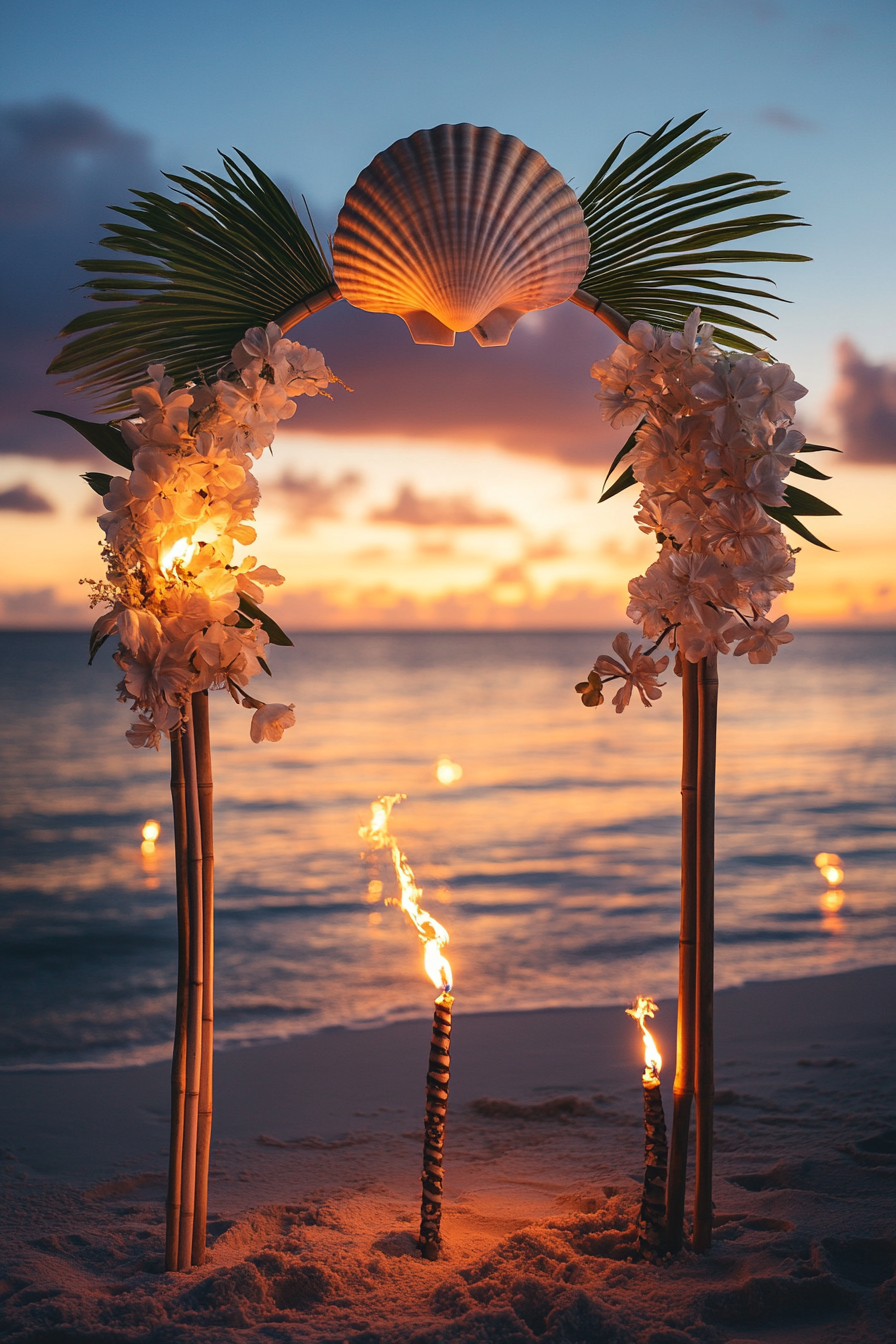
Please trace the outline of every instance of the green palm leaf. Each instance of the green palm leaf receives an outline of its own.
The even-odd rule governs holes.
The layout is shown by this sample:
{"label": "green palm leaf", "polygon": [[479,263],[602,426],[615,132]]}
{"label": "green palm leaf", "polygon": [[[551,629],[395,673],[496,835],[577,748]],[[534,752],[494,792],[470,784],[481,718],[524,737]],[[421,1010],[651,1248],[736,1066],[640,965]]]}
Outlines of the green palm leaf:
{"label": "green palm leaf", "polygon": [[625,139],[618,144],[580,198],[591,240],[591,258],[580,289],[622,313],[630,321],[642,319],[667,327],[681,327],[694,306],[701,306],[703,319],[716,325],[721,343],[744,350],[758,349],[748,338],[730,330],[772,336],[747,315],[772,316],[760,303],[778,298],[763,287],[773,283],[768,278],[718,267],[810,260],[799,254],[729,248],[724,245],[764,232],[806,225],[795,216],[774,212],[712,218],[787,195],[777,181],[759,181],[747,174],[729,172],[693,181],[669,182],[728,138],[710,128],[687,134],[704,113],[698,113],[673,126],[668,121],[620,162]]}
{"label": "green palm leaf", "polygon": [[104,225],[109,234],[101,246],[128,256],[84,260],[77,264],[97,276],[85,285],[92,299],[108,308],[91,309],[68,324],[61,334],[72,337],[47,372],[66,375],[76,390],[89,390],[101,397],[99,410],[122,410],[130,404],[129,389],[144,378],[148,362],[161,361],[179,383],[214,373],[249,326],[262,325],[310,299],[312,309],[339,298],[330,267],[317,240],[311,238],[285,194],[248,157],[236,151],[248,171],[223,154],[226,177],[187,168],[192,178],[166,174],[186,200],[173,200],[156,193],[135,192],[131,207],[113,207],[126,221]]}

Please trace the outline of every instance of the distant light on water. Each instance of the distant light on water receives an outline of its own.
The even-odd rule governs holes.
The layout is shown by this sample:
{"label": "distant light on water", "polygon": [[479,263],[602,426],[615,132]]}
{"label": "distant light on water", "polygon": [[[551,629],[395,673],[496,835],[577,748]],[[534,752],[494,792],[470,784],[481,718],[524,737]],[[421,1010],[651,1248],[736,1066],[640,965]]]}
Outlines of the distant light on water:
{"label": "distant light on water", "polygon": [[449,786],[458,781],[463,776],[463,768],[458,764],[447,757],[441,757],[436,764],[436,776],[438,780],[442,785]]}
{"label": "distant light on water", "polygon": [[142,838],[141,851],[145,854],[154,854],[156,842],[161,834],[161,826],[159,822],[153,819],[148,819],[144,824],[142,830]]}
{"label": "distant light on water", "polygon": [[[815,865],[830,887],[821,897],[819,903],[821,910],[827,915],[836,915],[843,907],[845,900],[845,892],[839,887],[845,876],[840,856],[834,853],[822,852],[815,856]],[[836,921],[837,928],[832,927],[832,931],[841,932],[841,921]]]}

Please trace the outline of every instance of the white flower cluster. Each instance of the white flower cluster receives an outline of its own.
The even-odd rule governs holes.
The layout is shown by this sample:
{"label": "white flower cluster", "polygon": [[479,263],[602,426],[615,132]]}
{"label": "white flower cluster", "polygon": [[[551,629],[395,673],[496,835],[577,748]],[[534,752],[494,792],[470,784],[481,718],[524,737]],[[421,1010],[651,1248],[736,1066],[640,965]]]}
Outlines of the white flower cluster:
{"label": "white flower cluster", "polygon": [[94,584],[94,600],[112,604],[94,625],[91,648],[115,632],[120,642],[114,658],[124,673],[118,696],[139,715],[126,735],[134,747],[155,747],[179,727],[189,695],[212,687],[227,688],[237,702],[255,710],[251,725],[252,741],[277,740],[295,722],[294,705],[265,704],[245,693],[249,680],[263,670],[268,637],[259,621],[239,612],[241,596],[260,604],[266,586],[283,584],[283,577],[251,556],[235,561],[234,545],[250,546],[257,536],[252,523],[261,492],[249,467],[273,441],[278,422],[294,415],[296,396],[322,393],[333,377],[319,352],[283,338],[277,325],[248,330],[214,384],[175,389],[162,364],[149,366],[150,383],[132,390],[138,415],[119,424],[124,439],[134,456],[129,477],[112,477],[99,522],[105,536],[106,582]]}
{"label": "white flower cluster", "polygon": [[695,663],[711,652],[747,654],[752,663],[769,663],[780,645],[792,641],[785,615],[772,622],[768,614],[775,597],[792,588],[795,559],[778,522],[764,509],[784,504],[784,483],[806,439],[792,427],[796,401],[806,394],[787,365],[719,349],[713,342],[713,327],[698,326],[700,310],[695,308],[682,333],[671,333],[639,320],[609,358],[595,363],[590,373],[600,382],[604,418],[616,427],[641,421],[629,459],[635,479],[642,485],[635,516],[642,531],[656,535],[661,553],[645,574],[630,581],[627,613],[654,645],[643,654],[623,633],[613,643],[622,663],[601,655],[588,682],[578,687],[586,704],[601,703],[601,679],[622,677],[623,684],[613,701],[620,713],[636,688],[645,706],[662,694],[655,678],[669,663],[649,656],[663,639],[683,657]]}

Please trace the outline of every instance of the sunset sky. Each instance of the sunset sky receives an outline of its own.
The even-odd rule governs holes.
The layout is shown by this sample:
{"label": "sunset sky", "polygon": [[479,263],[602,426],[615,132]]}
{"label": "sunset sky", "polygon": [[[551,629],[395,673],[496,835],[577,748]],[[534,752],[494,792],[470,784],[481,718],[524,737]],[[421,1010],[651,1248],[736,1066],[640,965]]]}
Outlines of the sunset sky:
{"label": "sunset sky", "polygon": [[[801,405],[801,427],[844,453],[814,460],[835,477],[817,490],[845,515],[817,523],[834,554],[803,546],[788,609],[802,625],[892,625],[896,619],[896,339],[892,326],[894,189],[891,169],[895,11],[889,0],[852,5],[755,0],[724,7],[698,0],[630,7],[591,3],[344,4],[336,10],[185,0],[144,8],[99,0],[32,0],[24,6],[5,5],[0,143],[5,189],[0,234],[4,263],[0,414],[0,624],[56,628],[90,623],[81,577],[99,575],[97,500],[77,474],[102,463],[69,429],[29,414],[37,406],[93,414],[43,376],[60,325],[84,307],[75,260],[95,253],[108,205],[127,203],[129,188],[164,188],[158,171],[216,167],[216,150],[239,146],[295,197],[306,194],[320,232],[331,231],[345,191],[378,150],[421,127],[466,120],[514,134],[541,151],[580,191],[621,136],[706,107],[706,123],[732,132],[708,163],[783,180],[792,192],[782,206],[812,224],[776,242],[816,258],[810,265],[770,268],[783,297],[774,348],[811,392]],[[414,346],[399,318],[363,314],[341,302],[291,333],[316,348],[355,391],[299,403],[297,415],[258,468],[263,490],[256,555],[288,578],[275,596],[280,622],[294,628],[456,626],[574,628],[615,625],[625,611],[627,580],[650,563],[651,545],[631,521],[632,494],[597,506],[605,469],[622,436],[602,425],[588,368],[615,340],[593,317],[569,305],[523,319],[506,348],[482,350],[466,335],[451,349]]]}

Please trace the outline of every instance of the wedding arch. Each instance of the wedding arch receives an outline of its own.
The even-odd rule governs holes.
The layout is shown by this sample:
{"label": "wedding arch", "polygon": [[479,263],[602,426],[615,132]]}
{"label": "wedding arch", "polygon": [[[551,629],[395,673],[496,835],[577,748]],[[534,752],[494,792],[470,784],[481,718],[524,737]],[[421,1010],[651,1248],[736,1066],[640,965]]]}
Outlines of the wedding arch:
{"label": "wedding arch", "polygon": [[621,633],[577,689],[586,705],[599,705],[606,681],[621,681],[613,702],[620,713],[636,691],[646,706],[659,697],[668,656],[652,656],[663,643],[674,652],[683,695],[681,931],[675,1101],[666,1208],[665,1248],[682,1247],[691,1102],[696,1095],[696,1178],[692,1246],[707,1249],[712,1227],[712,1039],[715,734],[719,652],[766,663],[792,636],[768,608],[791,584],[795,555],[781,528],[820,546],[802,518],[837,511],[785,480],[791,473],[826,480],[803,456],[819,450],[793,428],[794,403],[806,390],[758,344],[770,282],[741,268],[809,257],[734,245],[761,233],[804,226],[789,213],[741,213],[787,194],[781,184],[730,171],[685,181],[682,176],[727,137],[698,125],[702,112],[617,145],[578,198],[545,159],[513,136],[465,124],[418,132],[377,155],[348,193],[328,252],[277,185],[243,153],[223,157],[224,175],[190,169],[168,177],[177,195],[140,191],[106,228],[108,256],[81,261],[95,306],[69,323],[49,372],[95,398],[101,422],[44,411],[69,423],[125,474],[88,472],[85,479],[103,498],[105,579],[93,582],[93,602],[104,608],[91,634],[90,659],[114,635],[123,676],[119,696],[137,715],[126,735],[136,748],[170,742],[179,946],[165,1264],[172,1270],[204,1262],[212,1109],[214,857],[208,690],[223,689],[252,712],[251,738],[277,740],[295,723],[294,706],[264,702],[247,691],[251,678],[269,672],[267,646],[292,643],[263,607],[264,589],[284,579],[251,555],[237,561],[234,547],[251,547],[260,492],[250,469],[302,395],[324,395],[337,379],[321,354],[285,334],[340,299],[367,310],[400,315],[417,343],[453,346],[456,332],[468,330],[482,347],[506,344],[521,314],[570,301],[592,312],[621,339],[614,355],[592,367],[605,420],[634,429],[611,466],[602,500],[639,483],[636,522],[658,543],[657,561],[631,584],[629,614],[652,644],[645,650]]}

